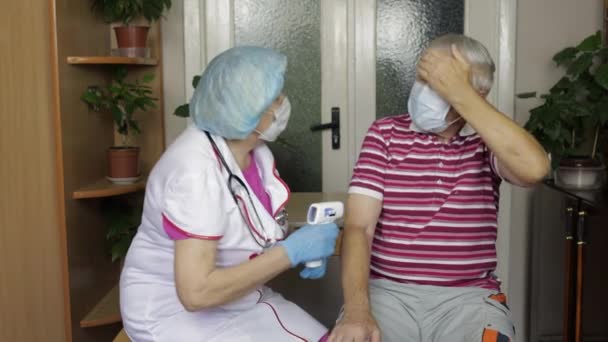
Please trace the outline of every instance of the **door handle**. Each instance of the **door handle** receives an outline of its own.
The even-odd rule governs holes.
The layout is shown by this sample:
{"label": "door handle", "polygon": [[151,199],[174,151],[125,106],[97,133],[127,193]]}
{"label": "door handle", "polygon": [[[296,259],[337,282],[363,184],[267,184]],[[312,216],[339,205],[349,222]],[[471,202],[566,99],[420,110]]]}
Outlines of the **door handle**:
{"label": "door handle", "polygon": [[310,130],[314,132],[327,129],[332,129],[332,149],[336,150],[340,148],[340,107],[331,107],[331,116],[332,118],[330,123],[326,123],[314,125],[310,126]]}

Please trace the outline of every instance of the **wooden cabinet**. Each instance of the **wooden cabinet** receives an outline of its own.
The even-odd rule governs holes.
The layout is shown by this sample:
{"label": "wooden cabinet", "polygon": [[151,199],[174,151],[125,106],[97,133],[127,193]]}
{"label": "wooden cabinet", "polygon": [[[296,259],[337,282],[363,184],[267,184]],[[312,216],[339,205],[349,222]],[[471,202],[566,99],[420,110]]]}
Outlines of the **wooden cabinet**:
{"label": "wooden cabinet", "polygon": [[604,192],[571,192],[558,188],[549,182],[538,188],[534,198],[531,255],[530,341],[608,341],[608,297],[605,293],[608,289],[608,203]]}
{"label": "wooden cabinet", "polygon": [[2,160],[0,167],[0,341],[45,341],[58,342],[66,340],[66,331],[63,324],[66,319],[66,303],[63,293],[63,245],[66,241],[61,238],[59,227],[61,221],[56,180],[57,173],[54,143],[55,137],[53,110],[52,77],[49,61],[51,48],[49,41],[49,3],[45,1],[4,1],[0,19],[0,153]]}
{"label": "wooden cabinet", "polygon": [[138,78],[153,72],[156,78],[151,84],[155,97],[159,98],[158,109],[138,116],[143,134],[137,137],[143,172],[149,171],[164,150],[160,24],[152,25],[148,39],[152,58],[127,58],[110,56],[113,31],[91,12],[90,1],[74,0],[6,1],[7,8],[0,15],[1,66],[0,104],[2,119],[0,130],[0,150],[4,159],[0,168],[2,209],[0,220],[0,341],[110,341],[120,329],[116,286],[120,270],[119,262],[112,263],[105,244],[106,226],[100,198],[121,195],[145,189],[145,179],[133,185],[113,185],[106,181],[106,149],[114,144],[116,139],[110,114],[90,112],[79,96],[89,86],[110,83],[111,68],[118,64],[129,67],[129,77]]}

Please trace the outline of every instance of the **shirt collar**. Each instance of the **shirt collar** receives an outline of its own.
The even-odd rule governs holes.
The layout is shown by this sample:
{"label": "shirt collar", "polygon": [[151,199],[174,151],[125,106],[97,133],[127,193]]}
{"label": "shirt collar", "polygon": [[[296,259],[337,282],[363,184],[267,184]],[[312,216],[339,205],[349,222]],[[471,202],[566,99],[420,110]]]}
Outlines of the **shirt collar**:
{"label": "shirt collar", "polygon": [[[467,123],[460,130],[458,135],[462,137],[469,136],[477,133],[476,132],[473,128],[473,127]],[[411,121],[409,129],[410,127],[410,129],[415,132],[428,134],[425,132],[418,127],[417,127],[413,121]]]}

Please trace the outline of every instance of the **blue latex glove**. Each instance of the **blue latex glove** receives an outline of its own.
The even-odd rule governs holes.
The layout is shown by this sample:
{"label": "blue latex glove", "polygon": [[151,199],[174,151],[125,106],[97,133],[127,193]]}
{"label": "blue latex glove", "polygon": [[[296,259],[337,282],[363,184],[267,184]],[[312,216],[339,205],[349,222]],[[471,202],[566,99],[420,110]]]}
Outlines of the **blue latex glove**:
{"label": "blue latex glove", "polygon": [[278,244],[284,247],[292,265],[290,266],[294,267],[301,263],[323,259],[333,254],[337,237],[339,232],[337,225],[334,223],[311,225],[306,225],[298,229]]}
{"label": "blue latex glove", "polygon": [[317,279],[321,278],[325,275],[327,268],[327,258],[322,259],[322,265],[318,267],[313,268],[305,267],[300,273],[300,277],[306,279]]}

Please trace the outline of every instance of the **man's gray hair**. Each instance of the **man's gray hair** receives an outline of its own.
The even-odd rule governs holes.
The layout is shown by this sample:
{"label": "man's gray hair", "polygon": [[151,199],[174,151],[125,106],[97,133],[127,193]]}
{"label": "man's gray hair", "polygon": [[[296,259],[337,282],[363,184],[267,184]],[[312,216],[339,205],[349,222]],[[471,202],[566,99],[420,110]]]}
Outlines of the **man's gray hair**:
{"label": "man's gray hair", "polygon": [[451,45],[455,45],[464,58],[470,63],[472,68],[471,83],[476,90],[484,92],[489,92],[493,84],[495,68],[494,62],[488,51],[479,41],[461,34],[446,34],[431,41],[427,49],[446,49],[450,50]]}

